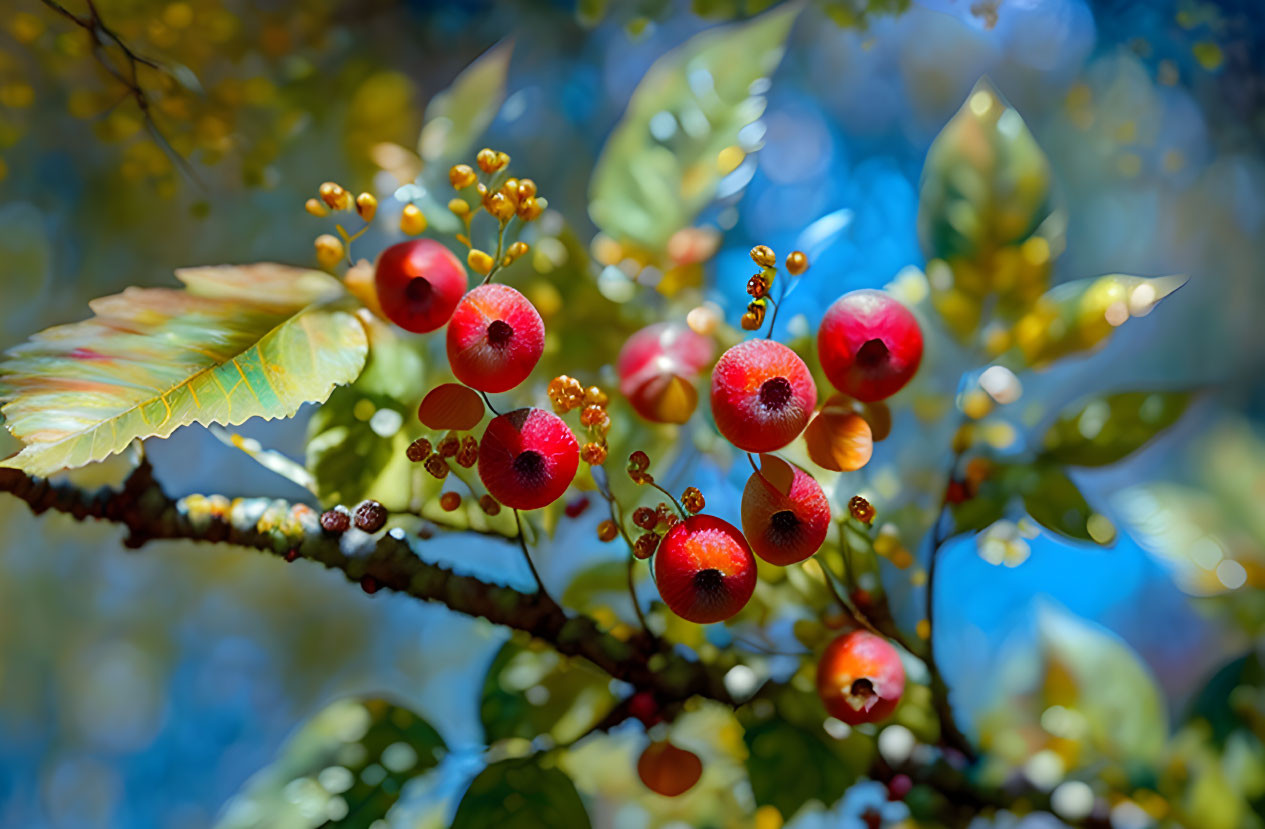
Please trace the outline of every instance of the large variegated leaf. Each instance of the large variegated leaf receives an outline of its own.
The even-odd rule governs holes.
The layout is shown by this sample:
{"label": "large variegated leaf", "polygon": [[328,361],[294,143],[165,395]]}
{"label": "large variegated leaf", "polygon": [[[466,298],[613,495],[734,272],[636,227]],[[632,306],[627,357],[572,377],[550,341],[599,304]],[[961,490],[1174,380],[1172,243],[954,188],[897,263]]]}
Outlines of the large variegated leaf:
{"label": "large variegated leaf", "polygon": [[627,110],[602,151],[590,184],[590,215],[597,227],[620,242],[630,242],[661,254],[673,233],[689,225],[699,211],[716,197],[718,181],[737,166],[759,142],[741,142],[740,131],[761,117],[766,103],[758,84],[778,66],[798,6],[791,4],[749,21],[703,32],[655,62],[636,88]]}
{"label": "large variegated leaf", "polygon": [[91,302],[92,319],[45,330],[7,352],[8,360],[0,365],[0,400],[7,427],[24,445],[22,451],[2,463],[39,476],[101,460],[139,438],[168,436],[178,427],[194,423],[236,425],[256,416],[268,419],[292,416],[303,403],[324,401],[336,385],[354,380],[364,364],[368,344],[361,324],[352,314],[331,304],[344,295],[341,284],[327,274],[272,264],[185,269],[177,273],[185,288],[135,288]]}

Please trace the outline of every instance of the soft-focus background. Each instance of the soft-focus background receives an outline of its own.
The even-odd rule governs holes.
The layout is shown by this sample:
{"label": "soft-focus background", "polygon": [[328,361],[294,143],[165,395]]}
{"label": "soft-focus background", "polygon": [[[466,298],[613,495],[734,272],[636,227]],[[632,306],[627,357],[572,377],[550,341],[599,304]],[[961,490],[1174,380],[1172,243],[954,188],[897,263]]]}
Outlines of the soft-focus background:
{"label": "soft-focus background", "polygon": [[[742,198],[708,215],[724,238],[706,276],[731,322],[740,314],[750,245],[809,248],[815,266],[778,325],[815,324],[825,303],[848,288],[882,286],[921,261],[915,228],[919,176],[928,145],[982,74],[1020,111],[1050,159],[1069,226],[1056,280],[1108,273],[1190,275],[1179,294],[1117,333],[1109,348],[1033,377],[1025,394],[1067,402],[1094,388],[1199,388],[1201,395],[1179,426],[1121,464],[1075,475],[1086,494],[1121,530],[1109,549],[1064,543],[1044,533],[1017,541],[1000,567],[968,536],[943,552],[936,638],[956,706],[972,735],[1002,728],[999,701],[1022,698],[1025,663],[1069,626],[1114,664],[1125,642],[1164,692],[1158,722],[1178,726],[1213,673],[1261,645],[1265,576],[1265,325],[1265,231],[1265,24],[1257,1],[928,0],[843,27],[813,4],[797,22],[768,94],[763,144],[727,181]],[[165,139],[195,167],[183,172],[103,79],[78,29],[35,0],[4,0],[0,53],[0,345],[10,346],[43,327],[85,317],[87,300],[132,285],[167,285],[176,266],[273,260],[310,265],[315,224],[301,205],[326,178],[378,192],[386,210],[398,182],[370,158],[383,142],[415,147],[427,101],[492,44],[514,38],[507,97],[487,142],[509,151],[587,240],[586,180],[605,139],[652,60],[714,22],[678,3],[612,5],[604,16],[566,2],[393,3],[100,0],[99,11],[136,50],[181,62],[195,86]],[[442,825],[481,759],[477,688],[504,634],[485,624],[393,595],[365,596],[321,568],[228,549],[164,543],[127,553],[119,530],[54,516],[34,518],[20,502],[0,497],[0,825],[7,827],[210,827],[231,814],[230,800],[303,722],[336,698],[378,692],[407,702],[437,725],[455,754],[408,792],[391,825]],[[149,447],[168,492],[304,495],[197,428]],[[590,516],[565,526],[540,559],[546,583],[602,556]],[[502,544],[431,545],[434,556],[527,588],[530,577]],[[631,783],[622,797],[601,796],[591,810],[597,824],[639,828],[649,820]],[[720,467],[697,472],[712,509],[733,516],[743,475]],[[302,457],[304,418],[242,428],[271,447]],[[358,245],[366,256],[396,235],[389,220]],[[807,812],[795,825],[825,826],[838,818]],[[1220,785],[1242,789],[1226,770],[1207,802],[1218,809]],[[1240,810],[1218,825],[1260,825]],[[1104,684],[1134,681],[1107,670]]]}

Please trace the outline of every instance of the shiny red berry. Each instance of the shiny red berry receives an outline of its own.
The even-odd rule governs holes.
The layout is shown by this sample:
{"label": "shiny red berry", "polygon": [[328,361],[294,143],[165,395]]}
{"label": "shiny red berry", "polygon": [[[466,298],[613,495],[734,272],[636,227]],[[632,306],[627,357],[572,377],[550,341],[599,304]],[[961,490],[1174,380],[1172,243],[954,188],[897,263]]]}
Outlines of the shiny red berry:
{"label": "shiny red berry", "polygon": [[697,393],[692,382],[710,362],[715,350],[711,339],[697,333],[681,322],[659,322],[646,327],[633,334],[621,348],[616,363],[620,391],[640,416],[653,422],[682,423],[689,419],[697,404]]}
{"label": "shiny red berry", "polygon": [[784,566],[808,559],[821,547],[830,525],[831,516],[829,503],[820,485],[805,471],[775,458],[766,460],[762,472],[753,472],[744,488],[741,509],[743,531],[754,553],[769,563]]}
{"label": "shiny red berry", "polygon": [[456,256],[440,243],[431,239],[417,239],[399,243],[384,250],[378,260],[375,272],[375,284],[379,302],[383,311],[391,321],[408,331],[419,333],[433,331],[443,326],[452,314],[467,286],[467,275],[464,267]]}
{"label": "shiny red berry", "polygon": [[388,516],[388,510],[380,503],[373,500],[365,500],[358,505],[353,514],[353,520],[356,527],[364,532],[373,533],[381,529],[386,523]]}
{"label": "shiny red berry", "polygon": [[819,355],[824,373],[838,390],[861,401],[870,402],[887,398],[904,387],[917,371],[923,351],[923,339],[917,319],[900,301],[880,290],[863,289],[847,293],[832,304],[823,318],[818,335]]}
{"label": "shiny red berry", "polygon": [[695,515],[677,523],[668,531],[659,545],[654,564],[656,579],[661,596],[669,609],[686,620],[702,624],[721,621],[734,615],[746,605],[754,591],[757,575],[755,560],[747,543],[737,528],[725,521],[710,515]]}
{"label": "shiny red berry", "polygon": [[542,508],[561,497],[574,478],[579,462],[578,443],[569,428],[557,415],[539,408],[523,408],[497,416],[488,424],[479,447],[478,471],[480,478],[494,499],[508,507],[524,510]]}
{"label": "shiny red berry", "polygon": [[769,452],[787,445],[803,431],[815,407],[817,398],[815,383],[804,361],[788,347],[769,339],[753,339],[738,344],[724,353],[713,370],[711,392],[712,412],[719,430],[734,446],[749,452]]}
{"label": "shiny red berry", "polygon": [[905,686],[905,673],[896,649],[886,639],[864,630],[855,630],[834,639],[827,647],[818,665],[817,682],[818,693],[830,715],[850,725],[876,722],[890,716],[899,702]]}
{"label": "shiny red berry", "polygon": [[511,287],[494,283],[475,287],[458,304],[448,325],[446,339],[450,367],[458,380],[475,389],[487,392],[504,392],[516,387],[528,377],[539,360],[544,348],[545,327],[539,313],[527,298]]}
{"label": "shiny red berry", "polygon": [[692,752],[677,747],[666,741],[651,743],[644,751],[637,762],[638,775],[647,788],[665,797],[675,797],[684,793],[694,786],[701,777],[702,765],[700,758]]}

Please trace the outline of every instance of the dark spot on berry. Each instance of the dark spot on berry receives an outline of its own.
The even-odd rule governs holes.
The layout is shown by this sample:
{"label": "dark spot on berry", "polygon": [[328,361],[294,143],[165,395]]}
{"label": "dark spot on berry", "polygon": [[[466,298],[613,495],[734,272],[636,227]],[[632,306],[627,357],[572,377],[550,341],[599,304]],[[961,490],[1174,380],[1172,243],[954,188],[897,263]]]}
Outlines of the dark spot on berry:
{"label": "dark spot on berry", "polygon": [[404,293],[407,300],[414,303],[419,303],[427,301],[433,293],[433,288],[430,282],[426,279],[422,277],[415,277],[406,284]]}
{"label": "dark spot on berry", "polygon": [[495,347],[500,347],[508,343],[513,336],[514,330],[510,325],[501,320],[494,320],[488,325],[486,334],[488,343]]}
{"label": "dark spot on berry", "polygon": [[793,395],[793,389],[789,381],[784,377],[778,376],[765,381],[760,388],[759,395],[760,402],[765,408],[776,411],[784,407],[791,399]]}
{"label": "dark spot on berry", "polygon": [[693,577],[693,586],[701,593],[713,597],[721,591],[724,581],[724,576],[718,569],[708,568],[696,572]]}
{"label": "dark spot on berry", "polygon": [[854,680],[850,689],[850,695],[867,699],[876,695],[872,682],[869,678],[864,677]]}
{"label": "dark spot on berry", "polygon": [[857,350],[855,357],[855,364],[862,368],[869,369],[878,367],[886,363],[890,355],[889,349],[881,339],[874,338],[867,341]]}
{"label": "dark spot on berry", "polygon": [[773,514],[770,519],[770,525],[773,530],[780,535],[784,535],[792,532],[799,527],[801,522],[794,512],[790,510],[782,510]]}
{"label": "dark spot on berry", "polygon": [[512,464],[513,469],[515,473],[523,483],[533,484],[538,483],[543,479],[545,470],[545,459],[540,453],[533,450],[525,450],[517,455]]}

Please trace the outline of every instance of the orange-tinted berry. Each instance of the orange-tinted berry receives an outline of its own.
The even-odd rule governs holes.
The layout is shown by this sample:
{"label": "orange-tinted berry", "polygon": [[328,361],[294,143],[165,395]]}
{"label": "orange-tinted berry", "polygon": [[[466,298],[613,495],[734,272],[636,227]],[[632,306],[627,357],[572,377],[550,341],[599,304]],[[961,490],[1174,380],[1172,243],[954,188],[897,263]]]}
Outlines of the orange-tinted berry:
{"label": "orange-tinted berry", "polygon": [[319,189],[319,195],[321,199],[331,210],[346,210],[352,206],[352,197],[343,187],[333,182],[324,182]]}
{"label": "orange-tinted berry", "polygon": [[794,251],[786,256],[785,265],[787,272],[792,275],[800,275],[808,269],[809,263],[806,255],[801,251]]}
{"label": "orange-tinted berry", "polygon": [[524,178],[518,181],[517,190],[517,197],[519,201],[537,196],[537,188],[536,184],[533,180]]}
{"label": "orange-tinted berry", "polygon": [[477,463],[478,457],[478,442],[473,436],[467,435],[462,439],[461,447],[455,458],[456,462],[464,468],[471,468]]}
{"label": "orange-tinted berry", "polygon": [[599,540],[603,542],[610,542],[618,535],[618,529],[615,523],[611,520],[607,519],[599,523],[597,530]]}
{"label": "orange-tinted berry", "polygon": [[751,475],[744,489],[742,499],[742,524],[745,535],[755,554],[771,564],[786,566],[809,558],[820,548],[828,532],[831,519],[829,503],[821,487],[809,474],[778,459],[765,459],[762,470]]}
{"label": "orange-tinted berry", "polygon": [[584,408],[580,416],[580,421],[583,426],[588,427],[596,425],[600,420],[606,416],[604,411],[600,406],[590,405]]}
{"label": "orange-tinted berry", "polygon": [[432,446],[430,441],[424,437],[420,437],[411,443],[406,450],[406,457],[413,462],[422,462],[432,453]]}
{"label": "orange-tinted berry", "polygon": [[528,197],[519,201],[516,212],[519,217],[525,221],[532,221],[539,217],[543,211],[542,206],[536,197]]}
{"label": "orange-tinted berry", "polygon": [[634,543],[634,554],[637,559],[645,559],[653,555],[660,542],[660,537],[655,533],[651,532],[647,532],[638,537]]}
{"label": "orange-tinted berry", "polygon": [[460,439],[455,433],[449,432],[446,436],[439,441],[436,447],[436,452],[443,458],[450,458],[455,456],[460,448]]}
{"label": "orange-tinted berry", "polygon": [[830,715],[850,725],[875,722],[890,716],[899,702],[905,686],[905,673],[898,654],[887,640],[864,630],[855,630],[834,639],[826,649],[818,665],[817,682],[818,693]]}
{"label": "orange-tinted berry", "polygon": [[449,173],[450,182],[453,188],[458,190],[466,188],[475,183],[477,179],[477,175],[473,169],[469,165],[463,164],[457,164],[450,168]]}
{"label": "orange-tinted berry", "polygon": [[459,493],[449,491],[442,494],[440,498],[440,505],[443,510],[450,512],[459,508],[461,504],[462,499]]}
{"label": "orange-tinted berry", "polygon": [[748,603],[755,588],[757,573],[755,560],[746,541],[736,527],[714,516],[696,515],[679,522],[668,531],[659,547],[654,566],[656,580],[661,596],[669,609],[686,620],[702,624],[722,621],[736,614]]}
{"label": "orange-tinted berry", "polygon": [[430,455],[424,462],[425,469],[434,477],[443,480],[448,474],[450,469],[443,457],[440,454],[436,453]]}
{"label": "orange-tinted berry", "polygon": [[750,311],[744,313],[740,321],[742,329],[750,331],[757,330],[761,325],[761,320],[758,315]]}
{"label": "orange-tinted berry", "polygon": [[686,510],[692,514],[700,512],[705,508],[705,500],[703,495],[699,489],[693,486],[686,488],[682,495],[681,501]]}
{"label": "orange-tinted berry", "polygon": [[500,162],[500,154],[489,148],[483,148],[476,154],[476,162],[483,172],[488,173],[493,173],[500,169],[505,165]]}
{"label": "orange-tinted berry", "polygon": [[700,758],[694,753],[677,747],[666,741],[661,741],[650,744],[639,757],[637,765],[638,775],[646,787],[660,795],[667,797],[676,797],[691,789],[700,779],[702,772],[702,764]]}
{"label": "orange-tinted berry", "polygon": [[600,443],[590,442],[583,445],[581,449],[581,458],[590,465],[598,465],[603,464],[607,456],[607,448]]}
{"label": "orange-tinted berry", "polygon": [[479,505],[483,512],[490,516],[494,516],[498,515],[501,509],[501,504],[491,496],[485,494],[479,498]]}
{"label": "orange-tinted berry", "polygon": [[589,386],[584,393],[583,401],[586,406],[595,406],[603,409],[608,403],[609,399],[606,393],[596,386]]}
{"label": "orange-tinted berry", "polygon": [[761,274],[756,274],[751,277],[747,284],[746,290],[749,295],[756,299],[764,298],[767,294],[769,285],[767,279]]}

